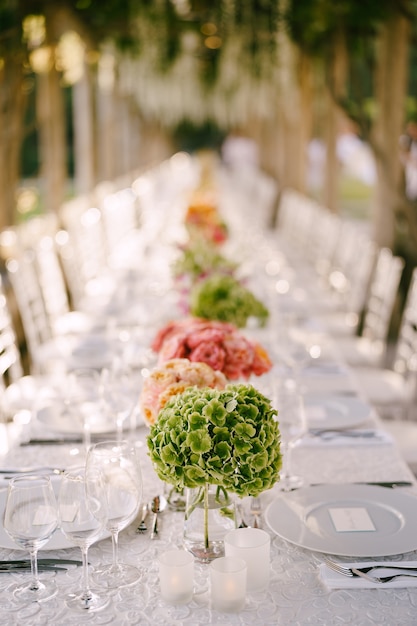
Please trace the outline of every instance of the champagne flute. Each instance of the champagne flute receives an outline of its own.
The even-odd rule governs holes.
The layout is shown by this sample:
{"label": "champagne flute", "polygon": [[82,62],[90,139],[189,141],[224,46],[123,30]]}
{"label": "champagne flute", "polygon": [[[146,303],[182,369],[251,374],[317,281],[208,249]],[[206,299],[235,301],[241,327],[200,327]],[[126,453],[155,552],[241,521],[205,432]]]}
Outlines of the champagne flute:
{"label": "champagne flute", "polygon": [[103,566],[95,571],[93,576],[96,583],[109,589],[133,584],[139,580],[141,573],[137,568],[129,564],[118,562],[118,542],[119,532],[130,524],[138,513],[142,495],[142,480],[139,459],[136,447],[126,441],[110,441],[98,443],[90,447],[87,457],[86,470],[88,488],[94,481],[90,479],[99,471],[103,477],[103,486],[99,494],[101,505],[107,507],[107,517],[106,528],[112,534],[113,558],[112,564]]}
{"label": "champagne flute", "polygon": [[58,525],[58,514],[56,500],[50,477],[46,475],[23,475],[12,478],[9,483],[3,521],[5,531],[17,545],[29,551],[31,564],[31,581],[23,585],[15,585],[13,589],[13,597],[19,602],[38,602],[47,600],[57,595],[57,588],[53,580],[40,581],[38,574],[37,555],[40,548],[48,542]]}
{"label": "champagne flute", "polygon": [[62,478],[58,498],[58,506],[61,530],[67,538],[81,549],[83,569],[82,578],[82,589],[67,595],[66,604],[72,609],[83,612],[94,612],[105,608],[109,603],[109,597],[101,596],[97,590],[89,588],[88,551],[90,546],[102,536],[106,521],[106,507],[101,505],[99,494],[102,484],[103,478],[99,471],[90,470],[89,484],[87,484],[85,467],[79,467],[66,472]]}
{"label": "champagne flute", "polygon": [[285,491],[290,491],[301,486],[304,481],[302,477],[292,473],[291,464],[291,456],[293,448],[305,434],[307,429],[307,424],[304,406],[303,397],[297,390],[292,387],[288,387],[275,385],[273,393],[273,403],[278,411],[278,419],[281,438],[282,464],[282,469],[280,475],[280,480],[277,485],[278,489]]}

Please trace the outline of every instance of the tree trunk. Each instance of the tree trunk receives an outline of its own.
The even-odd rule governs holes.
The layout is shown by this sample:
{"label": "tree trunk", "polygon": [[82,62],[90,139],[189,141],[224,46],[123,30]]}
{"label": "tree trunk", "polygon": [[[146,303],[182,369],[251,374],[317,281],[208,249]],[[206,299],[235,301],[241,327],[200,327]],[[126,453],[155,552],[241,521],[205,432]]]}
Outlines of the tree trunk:
{"label": "tree trunk", "polygon": [[65,120],[63,98],[59,74],[52,63],[50,70],[37,74],[37,119],[38,123],[41,171],[40,172],[43,185],[44,211],[49,212],[57,211],[65,198],[67,176],[66,153]]}
{"label": "tree trunk", "polygon": [[89,193],[94,187],[97,181],[96,174],[95,135],[94,106],[94,94],[93,81],[90,68],[85,62],[83,75],[80,80],[73,85],[73,117],[74,139],[74,163],[75,193],[80,194]]}
{"label": "tree trunk", "polygon": [[371,140],[376,160],[377,178],[373,206],[373,236],[379,245],[393,248],[396,240],[396,225],[395,214],[403,210],[404,200],[400,191],[403,184],[402,167],[399,157],[399,139],[404,127],[404,116],[407,86],[409,56],[410,24],[408,19],[398,12],[393,14],[389,21],[381,27],[377,54],[376,87],[377,116],[373,129]]}
{"label": "tree trunk", "polygon": [[346,36],[343,30],[338,30],[335,34],[332,51],[332,56],[329,66],[328,85],[330,92],[326,99],[326,107],[327,115],[325,125],[326,161],[324,183],[324,202],[330,211],[337,213],[339,212],[340,182],[340,165],[337,152],[337,141],[340,128],[341,111],[338,102],[343,100],[345,95],[348,65],[348,58],[346,42]]}
{"label": "tree trunk", "polygon": [[1,135],[0,148],[0,230],[14,224],[17,218],[16,211],[16,194],[20,178],[20,151],[23,139],[23,122],[26,99],[23,88],[22,59],[18,54],[12,53],[4,58],[4,63],[0,70],[0,131]]}

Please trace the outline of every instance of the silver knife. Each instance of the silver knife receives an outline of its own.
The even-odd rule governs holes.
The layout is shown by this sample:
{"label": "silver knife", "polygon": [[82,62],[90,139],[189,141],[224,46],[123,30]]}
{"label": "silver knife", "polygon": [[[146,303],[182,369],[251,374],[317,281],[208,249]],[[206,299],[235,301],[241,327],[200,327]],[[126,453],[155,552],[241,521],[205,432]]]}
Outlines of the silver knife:
{"label": "silver knife", "polygon": [[[39,565],[50,565],[71,564],[81,566],[83,561],[71,559],[51,558],[39,558],[37,561]],[[29,566],[30,568],[31,563],[29,559],[14,559],[12,560],[0,560],[0,567],[5,566],[14,566],[12,565],[20,566]]]}
{"label": "silver knife", "polygon": [[[31,572],[31,565],[8,565],[6,566],[0,565],[0,573],[25,572]],[[38,565],[38,571],[67,571],[67,567],[60,567],[56,565]]]}

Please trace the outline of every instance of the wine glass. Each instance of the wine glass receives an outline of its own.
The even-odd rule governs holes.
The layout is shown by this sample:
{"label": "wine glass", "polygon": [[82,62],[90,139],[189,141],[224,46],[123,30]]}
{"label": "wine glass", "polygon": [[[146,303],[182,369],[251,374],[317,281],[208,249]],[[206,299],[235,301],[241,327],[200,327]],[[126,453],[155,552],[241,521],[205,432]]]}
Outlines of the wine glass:
{"label": "wine glass", "polygon": [[91,430],[94,420],[101,416],[100,395],[100,376],[98,371],[91,368],[78,368],[69,372],[67,395],[65,400],[69,405],[68,409],[72,415],[77,412],[76,418],[81,417],[83,428],[83,441],[86,453],[91,445]]}
{"label": "wine glass", "polygon": [[277,485],[279,490],[288,491],[300,487],[304,481],[302,477],[292,473],[291,466],[291,456],[293,448],[305,434],[307,429],[307,424],[304,406],[303,397],[295,388],[282,385],[275,385],[273,393],[273,403],[278,412],[278,416],[279,428],[281,436],[281,448],[283,460],[280,475],[280,480]]}
{"label": "wine glass", "polygon": [[31,564],[31,581],[23,585],[15,585],[13,589],[13,597],[20,602],[38,602],[47,600],[57,595],[57,588],[53,580],[40,581],[38,574],[37,555],[40,548],[48,542],[58,525],[58,514],[56,500],[50,477],[46,475],[22,475],[12,478],[9,483],[3,521],[4,528],[13,541],[19,546],[29,551]]}
{"label": "wine glass", "polygon": [[113,548],[113,559],[112,564],[99,568],[93,575],[95,581],[102,586],[110,589],[135,583],[140,578],[141,574],[137,567],[118,561],[118,540],[119,532],[130,524],[136,516],[138,512],[142,494],[142,480],[139,459],[136,447],[126,441],[109,441],[98,443],[90,447],[87,457],[86,467],[87,481],[88,486],[94,482],[90,478],[100,471],[104,479],[103,486],[99,494],[101,505],[107,507],[107,517],[106,528],[111,533]]}
{"label": "wine glass", "polygon": [[122,359],[115,359],[112,368],[103,368],[101,375],[101,390],[102,398],[107,413],[114,414],[115,416],[117,439],[120,443],[123,437],[123,431],[125,422],[132,417],[138,401],[140,393],[140,387],[137,383],[136,377],[129,366],[123,363]]}
{"label": "wine glass", "polygon": [[85,467],[79,467],[66,472],[62,478],[58,498],[58,506],[61,531],[71,542],[80,547],[82,555],[83,572],[82,577],[82,589],[68,595],[66,602],[70,608],[81,611],[92,612],[105,608],[109,602],[109,598],[101,595],[94,589],[90,589],[88,566],[88,548],[101,537],[105,528],[107,507],[103,507],[100,501],[100,491],[103,487],[103,478],[100,472],[91,470],[89,476],[89,486],[87,484]]}

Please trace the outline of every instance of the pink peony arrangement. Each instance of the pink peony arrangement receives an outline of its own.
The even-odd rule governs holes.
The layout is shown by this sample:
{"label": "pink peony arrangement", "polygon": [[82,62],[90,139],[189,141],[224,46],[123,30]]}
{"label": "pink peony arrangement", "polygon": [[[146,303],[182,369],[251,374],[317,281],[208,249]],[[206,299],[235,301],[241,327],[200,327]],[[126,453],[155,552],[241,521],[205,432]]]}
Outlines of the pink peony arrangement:
{"label": "pink peony arrangement", "polygon": [[144,381],[139,402],[144,420],[149,425],[154,424],[159,413],[171,397],[182,392],[190,386],[224,389],[228,381],[222,372],[213,370],[210,366],[203,362],[192,362],[187,359],[180,359],[169,360],[156,367]]}
{"label": "pink peony arrangement", "polygon": [[220,371],[230,380],[247,379],[252,375],[259,376],[271,370],[272,364],[267,352],[261,345],[248,339],[232,324],[225,322],[192,318],[186,318],[170,322],[158,332],[152,344],[152,349],[158,353],[158,363],[162,363],[170,359],[183,358],[193,362],[203,362],[209,365],[213,370]]}

